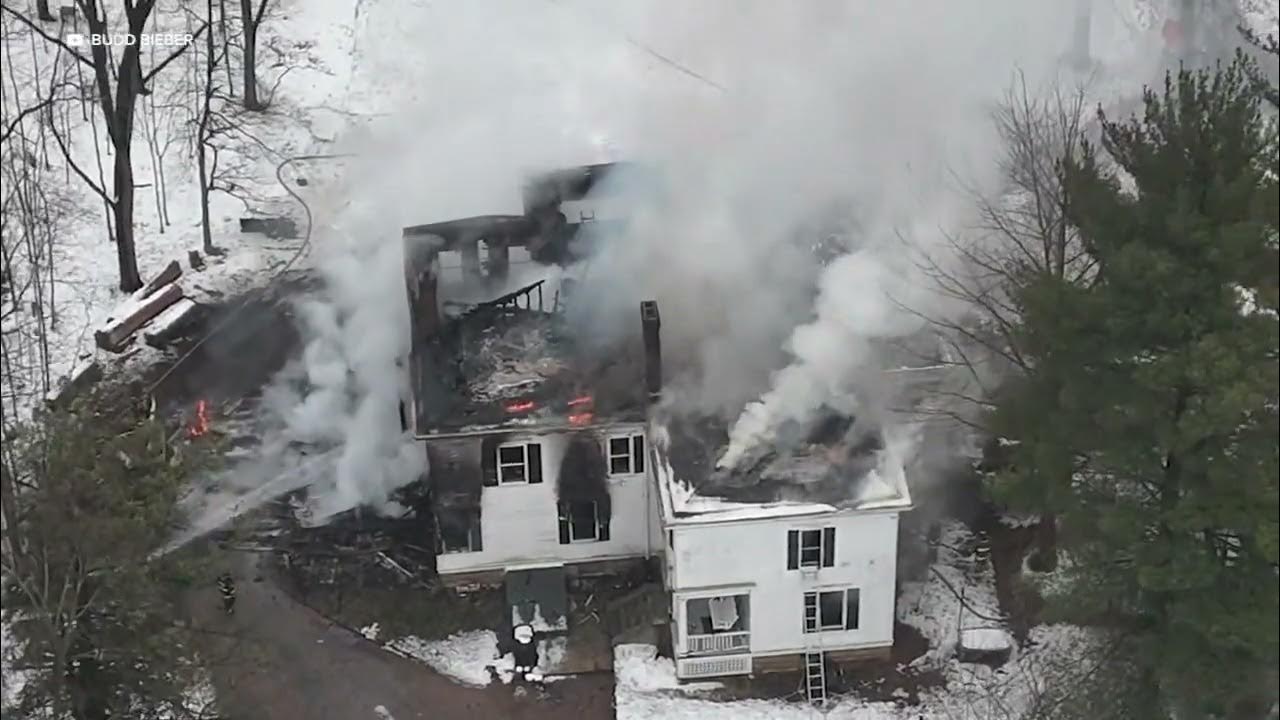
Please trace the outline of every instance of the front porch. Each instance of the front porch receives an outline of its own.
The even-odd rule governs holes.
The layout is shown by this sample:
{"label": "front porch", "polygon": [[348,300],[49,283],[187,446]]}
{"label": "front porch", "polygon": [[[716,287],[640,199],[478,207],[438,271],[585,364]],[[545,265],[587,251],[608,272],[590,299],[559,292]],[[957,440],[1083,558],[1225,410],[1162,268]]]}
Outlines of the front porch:
{"label": "front porch", "polygon": [[682,679],[748,674],[752,673],[751,638],[751,605],[749,589],[735,588],[691,593],[679,593],[673,596],[672,642],[676,657],[677,676]]}

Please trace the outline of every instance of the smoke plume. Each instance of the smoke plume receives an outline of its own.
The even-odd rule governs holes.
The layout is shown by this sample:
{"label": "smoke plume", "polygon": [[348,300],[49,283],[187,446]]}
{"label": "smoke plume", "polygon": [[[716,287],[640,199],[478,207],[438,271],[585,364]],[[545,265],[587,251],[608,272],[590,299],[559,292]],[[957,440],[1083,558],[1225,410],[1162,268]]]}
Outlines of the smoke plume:
{"label": "smoke plume", "polygon": [[[903,247],[927,253],[967,218],[956,177],[971,186],[994,182],[997,151],[989,112],[1017,69],[1036,79],[1054,75],[1069,47],[1073,4],[1055,0],[776,3],[763,0],[655,1],[617,4],[494,0],[426,6],[405,14],[370,8],[356,32],[365,35],[351,80],[350,109],[378,116],[344,138],[363,158],[346,169],[328,204],[317,206],[316,259],[325,287],[301,306],[308,348],[270,397],[288,438],[326,448],[331,475],[314,484],[315,511],[322,516],[361,503],[386,506],[390,490],[421,475],[426,460],[399,426],[396,404],[404,394],[408,330],[401,261],[401,227],[479,214],[520,212],[519,181],[526,172],[621,157],[657,169],[665,181],[659,202],[646,195],[626,237],[601,249],[583,268],[572,319],[581,338],[601,342],[639,330],[637,303],[653,297],[663,310],[664,352],[685,372],[671,381],[683,403],[736,417],[728,462],[789,419],[802,419],[829,396],[858,397],[857,370],[873,359],[879,341],[918,330],[919,313],[933,302]],[[1131,17],[1095,7],[1093,52],[1115,68],[1134,47]],[[608,192],[639,197],[625,175]]]}

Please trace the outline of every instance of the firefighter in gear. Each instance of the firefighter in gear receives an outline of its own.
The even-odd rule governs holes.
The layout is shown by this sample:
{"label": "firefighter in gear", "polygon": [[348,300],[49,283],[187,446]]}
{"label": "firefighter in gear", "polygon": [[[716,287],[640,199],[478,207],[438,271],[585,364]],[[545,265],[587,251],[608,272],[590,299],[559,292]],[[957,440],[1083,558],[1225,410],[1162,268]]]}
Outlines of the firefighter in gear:
{"label": "firefighter in gear", "polygon": [[233,613],[236,599],[236,588],[231,573],[225,571],[217,580],[218,587],[222,600],[224,611],[229,615]]}

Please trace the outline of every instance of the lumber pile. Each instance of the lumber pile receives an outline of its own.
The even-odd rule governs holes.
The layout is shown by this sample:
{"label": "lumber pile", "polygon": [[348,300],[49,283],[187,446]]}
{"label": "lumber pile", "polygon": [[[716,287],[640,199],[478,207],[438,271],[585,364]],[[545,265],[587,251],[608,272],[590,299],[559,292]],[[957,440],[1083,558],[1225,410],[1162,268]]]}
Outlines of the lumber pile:
{"label": "lumber pile", "polygon": [[95,342],[101,349],[117,353],[121,352],[128,346],[136,332],[154,318],[183,298],[183,292],[176,280],[183,274],[177,261],[172,261],[153,279],[123,302],[116,310],[95,332]]}

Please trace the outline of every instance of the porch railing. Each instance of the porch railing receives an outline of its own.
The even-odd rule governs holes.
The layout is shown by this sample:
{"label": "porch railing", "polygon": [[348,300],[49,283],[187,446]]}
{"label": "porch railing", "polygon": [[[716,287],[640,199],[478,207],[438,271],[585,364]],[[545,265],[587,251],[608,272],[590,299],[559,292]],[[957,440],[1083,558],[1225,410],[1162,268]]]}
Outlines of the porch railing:
{"label": "porch railing", "polygon": [[749,650],[750,644],[750,631],[719,633],[703,635],[689,635],[687,639],[688,655],[738,652]]}

